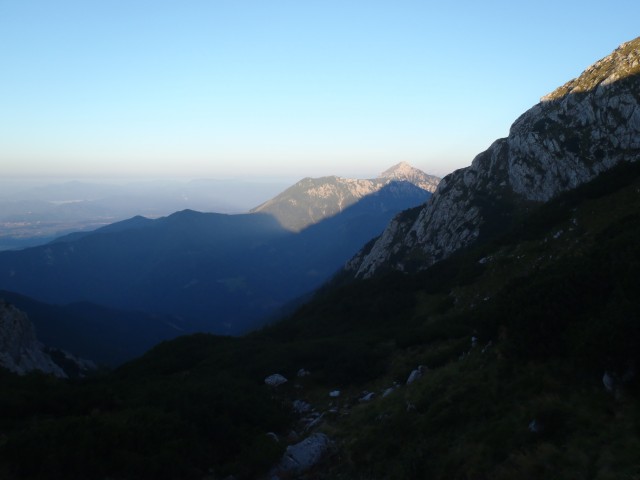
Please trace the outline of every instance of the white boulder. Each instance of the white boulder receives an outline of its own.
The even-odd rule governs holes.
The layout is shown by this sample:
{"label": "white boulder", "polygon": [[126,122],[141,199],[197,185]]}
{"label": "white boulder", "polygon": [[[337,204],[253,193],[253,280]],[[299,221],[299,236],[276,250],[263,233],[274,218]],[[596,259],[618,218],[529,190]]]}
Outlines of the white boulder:
{"label": "white boulder", "polygon": [[365,403],[363,402],[368,402],[372,400],[375,396],[375,393],[373,392],[366,392],[366,390],[360,398],[359,401]]}
{"label": "white boulder", "polygon": [[285,383],[288,381],[283,375],[279,374],[273,374],[267,377],[266,377],[264,381],[268,385],[272,387],[276,387]]}
{"label": "white boulder", "polygon": [[312,406],[308,403],[302,400],[294,400],[292,404],[293,405],[293,409],[296,413],[301,414],[303,414],[311,411],[312,410]]}
{"label": "white boulder", "polygon": [[331,450],[332,444],[328,436],[322,433],[315,433],[304,440],[287,448],[279,464],[274,470],[274,478],[291,478],[292,475],[297,475],[310,469],[320,462]]}
{"label": "white boulder", "polygon": [[422,364],[415,369],[411,372],[406,382],[407,386],[408,385],[421,378],[425,370]]}

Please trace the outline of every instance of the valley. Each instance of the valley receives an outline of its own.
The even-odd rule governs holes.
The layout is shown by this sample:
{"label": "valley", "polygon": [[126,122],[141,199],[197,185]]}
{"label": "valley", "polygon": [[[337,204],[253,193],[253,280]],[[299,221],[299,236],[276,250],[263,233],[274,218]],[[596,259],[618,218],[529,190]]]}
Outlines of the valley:
{"label": "valley", "polygon": [[[313,180],[313,189],[303,180],[270,201],[271,208],[288,210],[288,218],[295,224],[304,223],[305,229],[290,231],[286,220],[267,209],[249,214],[218,214],[185,210],[155,219],[138,216],[88,232],[77,232],[56,239],[45,245],[17,251],[0,252],[0,288],[26,296],[53,307],[76,304],[91,304],[94,311],[118,311],[130,318],[137,312],[148,319],[159,318],[157,328],[131,329],[124,340],[129,345],[121,350],[141,354],[159,338],[165,339],[187,333],[204,332],[236,335],[261,326],[290,309],[289,304],[308,295],[335,274],[362,245],[380,233],[394,214],[427,201],[431,193],[404,179],[409,173],[422,179],[426,174],[400,163],[378,180],[350,180],[329,177]],[[333,193],[320,199],[324,206],[315,213],[313,223],[309,220],[307,203],[319,201],[314,190],[319,185]],[[92,323],[92,319],[74,316],[83,326],[65,321],[68,337],[79,338],[73,331]],[[61,342],[60,335],[52,346],[64,347],[76,353],[88,351],[83,343]],[[115,319],[96,329],[114,339],[121,323]],[[350,186],[359,181],[368,186],[356,196],[350,194]],[[114,328],[110,335],[105,329],[110,323]]]}

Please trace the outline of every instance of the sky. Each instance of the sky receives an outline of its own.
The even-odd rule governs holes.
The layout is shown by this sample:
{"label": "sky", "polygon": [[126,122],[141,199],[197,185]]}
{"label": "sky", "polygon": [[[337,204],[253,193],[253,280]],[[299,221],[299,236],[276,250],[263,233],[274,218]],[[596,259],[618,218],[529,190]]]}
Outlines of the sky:
{"label": "sky", "polygon": [[586,67],[639,34],[640,1],[515,1],[301,0],[0,0],[0,178],[177,177],[203,178],[284,177],[335,175],[370,178],[401,160],[440,176],[466,166],[496,139],[507,135],[512,122],[549,92],[581,73]]}

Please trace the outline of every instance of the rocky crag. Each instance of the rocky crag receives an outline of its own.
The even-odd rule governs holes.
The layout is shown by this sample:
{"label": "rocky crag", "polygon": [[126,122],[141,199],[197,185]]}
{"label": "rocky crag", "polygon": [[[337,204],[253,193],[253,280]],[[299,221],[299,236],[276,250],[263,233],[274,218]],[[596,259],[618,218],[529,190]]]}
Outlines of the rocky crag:
{"label": "rocky crag", "polygon": [[0,366],[19,375],[24,375],[33,371],[39,371],[60,378],[74,378],[83,377],[96,370],[97,366],[92,361],[79,358],[69,352],[57,349],[48,348],[38,340],[34,326],[26,314],[14,306],[0,299]]}
{"label": "rocky crag", "polygon": [[0,366],[18,374],[22,375],[34,370],[38,370],[64,379],[68,376],[63,369],[54,362],[41,343],[37,340],[34,327],[25,314],[13,306],[0,300]]}
{"label": "rocky crag", "polygon": [[443,179],[434,194],[423,207],[402,213],[392,220],[382,235],[348,262],[346,269],[356,277],[365,278],[385,269],[406,271],[424,268],[471,244],[483,236],[508,225],[508,218],[499,218],[497,211],[508,212],[503,215],[509,217],[527,204],[545,202],[562,192],[577,187],[619,163],[640,159],[640,37],[622,45],[611,54],[589,67],[579,76],[542,98],[540,102],[517,119],[512,126],[508,137],[496,141],[484,152],[477,156],[469,167],[458,170]]}
{"label": "rocky crag", "polygon": [[404,196],[408,197],[416,195],[416,190],[421,189],[431,193],[435,191],[440,179],[411,166],[404,161],[386,170],[374,179],[351,179],[334,176],[315,178],[305,178],[272,199],[253,209],[252,213],[267,213],[272,215],[280,222],[282,226],[292,231],[299,231],[326,218],[336,215],[366,196],[371,195],[392,184],[394,189],[394,194],[400,197]]}

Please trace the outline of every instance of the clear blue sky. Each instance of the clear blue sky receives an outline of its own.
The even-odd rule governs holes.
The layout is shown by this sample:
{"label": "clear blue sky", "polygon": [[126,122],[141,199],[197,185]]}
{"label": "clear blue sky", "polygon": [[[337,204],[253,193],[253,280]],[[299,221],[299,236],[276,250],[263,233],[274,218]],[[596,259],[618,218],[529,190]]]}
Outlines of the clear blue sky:
{"label": "clear blue sky", "polygon": [[297,177],[331,174],[371,176],[402,160],[440,175],[467,165],[496,138],[506,136],[511,122],[545,95],[624,42],[640,35],[639,1],[489,1],[221,0],[0,0],[0,176],[61,176],[67,177],[130,176],[236,177],[261,175]]}

